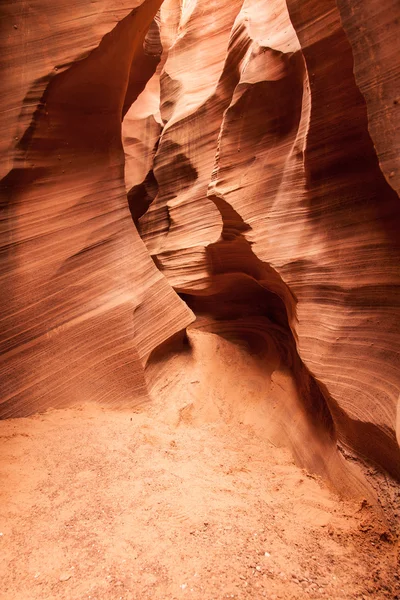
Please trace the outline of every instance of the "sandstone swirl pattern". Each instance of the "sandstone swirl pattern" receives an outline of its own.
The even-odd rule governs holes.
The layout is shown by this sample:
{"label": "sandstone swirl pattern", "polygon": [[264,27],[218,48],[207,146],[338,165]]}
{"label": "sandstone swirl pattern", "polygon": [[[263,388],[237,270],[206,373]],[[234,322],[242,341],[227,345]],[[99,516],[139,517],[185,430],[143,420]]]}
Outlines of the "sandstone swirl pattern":
{"label": "sandstone swirl pattern", "polygon": [[217,3],[207,0],[162,0],[55,3],[39,0],[26,12],[23,2],[3,2],[5,36],[2,62],[8,85],[2,100],[1,140],[10,160],[3,164],[2,271],[2,417],[17,416],[88,399],[127,407],[147,397],[160,375],[160,346],[191,326],[244,344],[266,359],[273,356],[294,376],[298,409],[306,415],[314,436],[327,441],[317,460],[307,457],[293,425],[291,432],[296,460],[334,479],[341,472],[335,457],[337,442],[384,469],[400,481],[399,418],[400,377],[399,354],[399,158],[398,37],[394,33],[399,10],[394,1],[322,0],[233,0]]}
{"label": "sandstone swirl pattern", "polygon": [[155,267],[132,224],[128,208],[123,175],[124,155],[121,140],[121,119],[127,93],[132,103],[147,82],[137,85],[143,75],[143,42],[149,26],[161,4],[161,0],[151,0],[135,8],[133,2],[61,3],[43,2],[26,12],[23,2],[4,3],[7,50],[2,55],[9,88],[2,117],[2,138],[10,140],[15,148],[13,162],[2,182],[3,201],[2,266],[2,416],[24,415],[49,406],[60,406],[81,400],[97,400],[119,405],[130,405],[147,394],[143,371],[147,358],[152,349],[192,321],[192,315]]}

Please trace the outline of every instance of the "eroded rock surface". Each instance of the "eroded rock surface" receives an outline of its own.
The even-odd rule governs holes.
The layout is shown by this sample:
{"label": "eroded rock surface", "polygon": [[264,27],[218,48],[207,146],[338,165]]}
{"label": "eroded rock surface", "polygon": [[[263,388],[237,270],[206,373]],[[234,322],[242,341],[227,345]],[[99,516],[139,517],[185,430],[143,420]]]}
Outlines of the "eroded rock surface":
{"label": "eroded rock surface", "polygon": [[[394,34],[400,15],[395,2],[344,0],[233,0],[216,4],[208,0],[82,3],[55,4],[38,0],[26,11],[22,2],[4,2],[2,65],[7,84],[2,100],[1,141],[4,146],[2,242],[2,417],[19,416],[83,401],[104,402],[112,406],[131,406],[155,394],[185,393],[194,360],[204,397],[208,385],[198,372],[217,351],[211,342],[199,355],[191,341],[196,329],[247,349],[257,385],[248,384],[247,393],[262,403],[263,391],[277,385],[284,391],[273,407],[266,392],[264,418],[274,424],[267,434],[290,448],[298,463],[326,477],[337,489],[369,495],[360,473],[345,465],[336,445],[379,466],[400,481],[399,418],[400,379],[399,362],[399,162],[398,35]],[[203,369],[213,391],[234,384],[227,352],[218,370]],[[271,417],[278,401],[278,418]]]}
{"label": "eroded rock surface", "polygon": [[[304,408],[326,432],[335,431],[342,443],[400,477],[400,455],[395,431],[400,375],[398,368],[399,267],[399,202],[391,186],[395,183],[398,135],[393,124],[396,97],[388,107],[388,98],[395,83],[392,63],[381,64],[382,56],[393,56],[391,17],[378,18],[383,9],[358,3],[311,2],[251,0],[219,8],[217,19],[214,8],[207,2],[188,3],[184,8],[176,43],[170,48],[161,76],[160,104],[164,126],[152,167],[160,191],[139,223],[139,231],[163,273],[196,314],[219,320],[213,330],[230,329],[231,337],[274,335],[271,321],[287,333],[283,346],[301,389]],[[380,41],[362,61],[360,54],[360,40],[351,27],[370,32]],[[213,49],[206,61],[201,51],[204,38],[212,39]],[[391,130],[384,152],[382,141]]]}
{"label": "eroded rock surface", "polygon": [[[60,4],[57,10],[48,3],[38,3],[38,16],[22,11],[22,3],[11,3],[2,10],[8,11],[9,38],[21,28],[30,26],[32,39],[27,35],[24,58],[18,55],[19,44],[9,39],[8,54],[3,54],[5,70],[9,69],[17,80],[19,64],[24,66],[23,86],[10,91],[10,104],[18,104],[23,118],[19,125],[26,128],[16,141],[12,168],[2,181],[3,200],[2,321],[2,416],[17,416],[77,401],[83,398],[125,406],[148,396],[143,371],[148,356],[152,350],[192,321],[192,315],[154,265],[130,218],[124,182],[124,155],[121,139],[121,121],[127,96],[132,103],[145,86],[142,69],[147,45],[158,45],[146,35],[162,0],[151,0],[136,7],[131,3],[103,3],[102,8],[78,2],[73,7]],[[55,65],[68,65],[57,71],[35,55],[35,50],[46,45],[46,30],[49,37],[49,51],[56,46]],[[146,75],[151,77],[160,59],[149,61],[146,54]],[[5,107],[3,117],[4,127],[13,125]],[[70,20],[71,9],[77,20],[76,29]],[[45,19],[49,29],[40,26],[40,18]],[[81,58],[89,43],[91,52]]]}

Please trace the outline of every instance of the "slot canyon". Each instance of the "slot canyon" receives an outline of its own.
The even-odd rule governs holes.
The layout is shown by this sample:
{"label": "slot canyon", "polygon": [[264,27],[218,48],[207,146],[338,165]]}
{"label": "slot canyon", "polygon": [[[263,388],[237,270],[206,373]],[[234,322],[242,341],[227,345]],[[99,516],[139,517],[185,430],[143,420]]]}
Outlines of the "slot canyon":
{"label": "slot canyon", "polygon": [[252,600],[335,600],[400,599],[400,4],[394,0],[6,0],[0,3],[2,93],[0,97],[1,260],[0,397],[0,600]]}

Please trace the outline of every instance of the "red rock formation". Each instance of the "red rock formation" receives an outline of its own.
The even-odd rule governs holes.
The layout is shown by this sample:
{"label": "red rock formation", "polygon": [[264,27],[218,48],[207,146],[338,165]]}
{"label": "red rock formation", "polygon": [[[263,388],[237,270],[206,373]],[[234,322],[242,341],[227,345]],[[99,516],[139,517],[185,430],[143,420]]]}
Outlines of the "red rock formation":
{"label": "red rock formation", "polygon": [[400,103],[398,61],[400,50],[400,38],[398,34],[400,14],[397,0],[387,0],[383,2],[376,0],[337,0],[344,29],[352,47],[354,60],[354,70],[356,82],[366,101],[368,117],[368,129],[374,144],[382,171],[390,185],[399,193],[400,187],[399,153],[400,149]]}
{"label": "red rock formation", "polygon": [[[56,7],[40,0],[26,14],[20,2],[4,3],[2,67],[8,83],[3,99],[1,137],[9,158],[4,165],[2,340],[3,382],[1,416],[18,416],[89,399],[127,407],[153,394],[186,393],[194,356],[211,382],[200,389],[226,390],[204,356],[217,351],[212,343],[202,342],[193,329],[214,333],[247,348],[254,366],[244,366],[248,391],[269,407],[264,417],[275,424],[267,433],[291,448],[298,462],[326,476],[337,488],[357,487],[359,476],[344,466],[336,442],[400,479],[399,420],[399,231],[398,174],[399,145],[396,92],[398,61],[393,30],[398,11],[394,2],[346,0],[234,0],[216,5],[208,0],[166,1],[154,21],[162,0],[126,3],[103,2],[102,9],[77,1]],[[189,331],[192,352],[166,351],[165,344],[196,318]],[[248,373],[264,365],[266,374],[255,393]],[[271,401],[273,379],[286,393]],[[220,377],[233,378],[229,368]],[[279,404],[279,418],[271,417]]]}
{"label": "red rock formation", "polygon": [[[328,430],[334,429],[341,442],[400,477],[400,457],[395,431],[399,387],[398,354],[398,244],[399,210],[396,196],[383,177],[369,130],[367,106],[354,74],[352,49],[335,2],[271,2],[250,0],[239,9],[233,4],[220,9],[221,19],[211,19],[211,4],[204,2],[190,3],[183,12],[179,36],[169,54],[161,78],[161,107],[168,100],[168,110],[163,116],[165,123],[153,167],[160,193],[140,221],[138,229],[165,276],[196,312],[231,321],[231,336],[249,315],[270,319],[295,335],[284,344],[295,357],[295,345],[304,365],[298,378],[307,411]],[[215,45],[209,72],[201,52],[200,32],[206,32]],[[381,98],[380,110],[385,116],[370,129],[381,140],[386,138],[390,114]],[[377,102],[376,80],[379,73],[365,70],[363,86]],[[309,372],[318,384],[314,394],[307,393]],[[387,155],[379,157],[387,175],[391,162]],[[270,325],[257,323],[261,337]],[[381,46],[390,45],[380,32]],[[221,217],[223,226],[221,238],[218,228]],[[361,18],[359,7],[352,18]],[[387,85],[384,74],[380,85]]]}
{"label": "red rock formation", "polygon": [[[124,158],[121,136],[121,119],[127,94],[131,103],[144,87],[142,68],[144,58],[143,41],[161,0],[149,0],[137,8],[126,2],[115,11],[112,1],[98,15],[92,6],[77,1],[73,7],[60,4],[56,10],[45,1],[38,8],[38,15],[22,11],[22,3],[8,3],[8,53],[2,53],[5,68],[15,75],[9,82],[10,94],[3,99],[22,111],[19,125],[24,131],[18,138],[12,168],[2,181],[4,226],[2,272],[2,416],[25,415],[50,406],[56,407],[82,400],[106,401],[118,405],[130,405],[147,395],[143,372],[147,357],[154,348],[193,320],[190,312],[154,266],[130,219],[123,176]],[[52,65],[39,56],[43,48],[50,54],[57,47]],[[23,52],[12,36],[26,30]],[[14,123],[7,115],[8,104],[3,113],[3,130]],[[25,68],[22,83],[18,80],[20,63]],[[76,30],[70,20],[70,10],[76,17]],[[145,66],[148,79],[156,68]],[[157,328],[150,325],[157,314]]]}

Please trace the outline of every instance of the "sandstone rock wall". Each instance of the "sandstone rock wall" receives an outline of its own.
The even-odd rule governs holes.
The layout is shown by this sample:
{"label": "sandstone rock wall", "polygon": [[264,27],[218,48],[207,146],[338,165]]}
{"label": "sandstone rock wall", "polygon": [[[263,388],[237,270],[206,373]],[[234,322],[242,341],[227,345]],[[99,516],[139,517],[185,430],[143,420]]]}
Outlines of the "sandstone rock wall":
{"label": "sandstone rock wall", "polygon": [[[399,9],[394,1],[356,0],[233,0],[217,3],[207,0],[162,0],[55,3],[37,0],[27,7],[24,2],[3,2],[1,66],[6,83],[0,114],[2,153],[2,372],[1,417],[13,417],[89,399],[127,407],[145,399],[160,373],[161,348],[196,319],[193,326],[248,345],[251,352],[267,358],[271,344],[297,384],[296,397],[314,432],[336,452],[336,441],[400,479],[399,420],[400,375],[399,364],[399,166],[398,31]],[[294,434],[301,463],[300,442]]]}
{"label": "sandstone rock wall", "polygon": [[121,139],[121,122],[126,96],[133,102],[155,70],[157,61],[147,58],[144,72],[144,39],[162,0],[150,0],[136,7],[133,2],[67,3],[37,2],[27,11],[24,2],[3,3],[6,51],[2,53],[3,68],[9,89],[3,98],[2,139],[11,139],[13,147],[11,168],[2,180],[2,292],[1,299],[2,333],[1,346],[2,374],[1,415],[5,417],[25,415],[40,410],[88,400],[107,402],[117,406],[128,406],[148,396],[143,372],[147,357],[152,349],[189,323],[193,316],[155,267],[131,221],[124,183],[124,155]]}
{"label": "sandstone rock wall", "polygon": [[[270,329],[268,319],[290,332],[284,345],[289,350],[291,366],[296,363],[296,348],[303,364],[298,377],[307,408],[330,431],[330,415],[340,442],[389,470],[396,478],[400,476],[400,455],[395,433],[399,392],[399,202],[394,190],[399,160],[395,94],[390,92],[399,82],[395,75],[393,29],[397,14],[370,3],[321,1],[313,2],[251,0],[223,5],[216,11],[212,3],[200,0],[184,6],[178,35],[161,72],[161,114],[164,125],[152,167],[159,193],[139,222],[139,231],[168,281],[197,313],[231,321],[232,336],[250,315],[267,319],[256,327],[260,336]],[[360,32],[369,32],[370,53],[361,54]],[[323,395],[310,394],[309,373]],[[202,51],[206,38],[212,46]]]}

